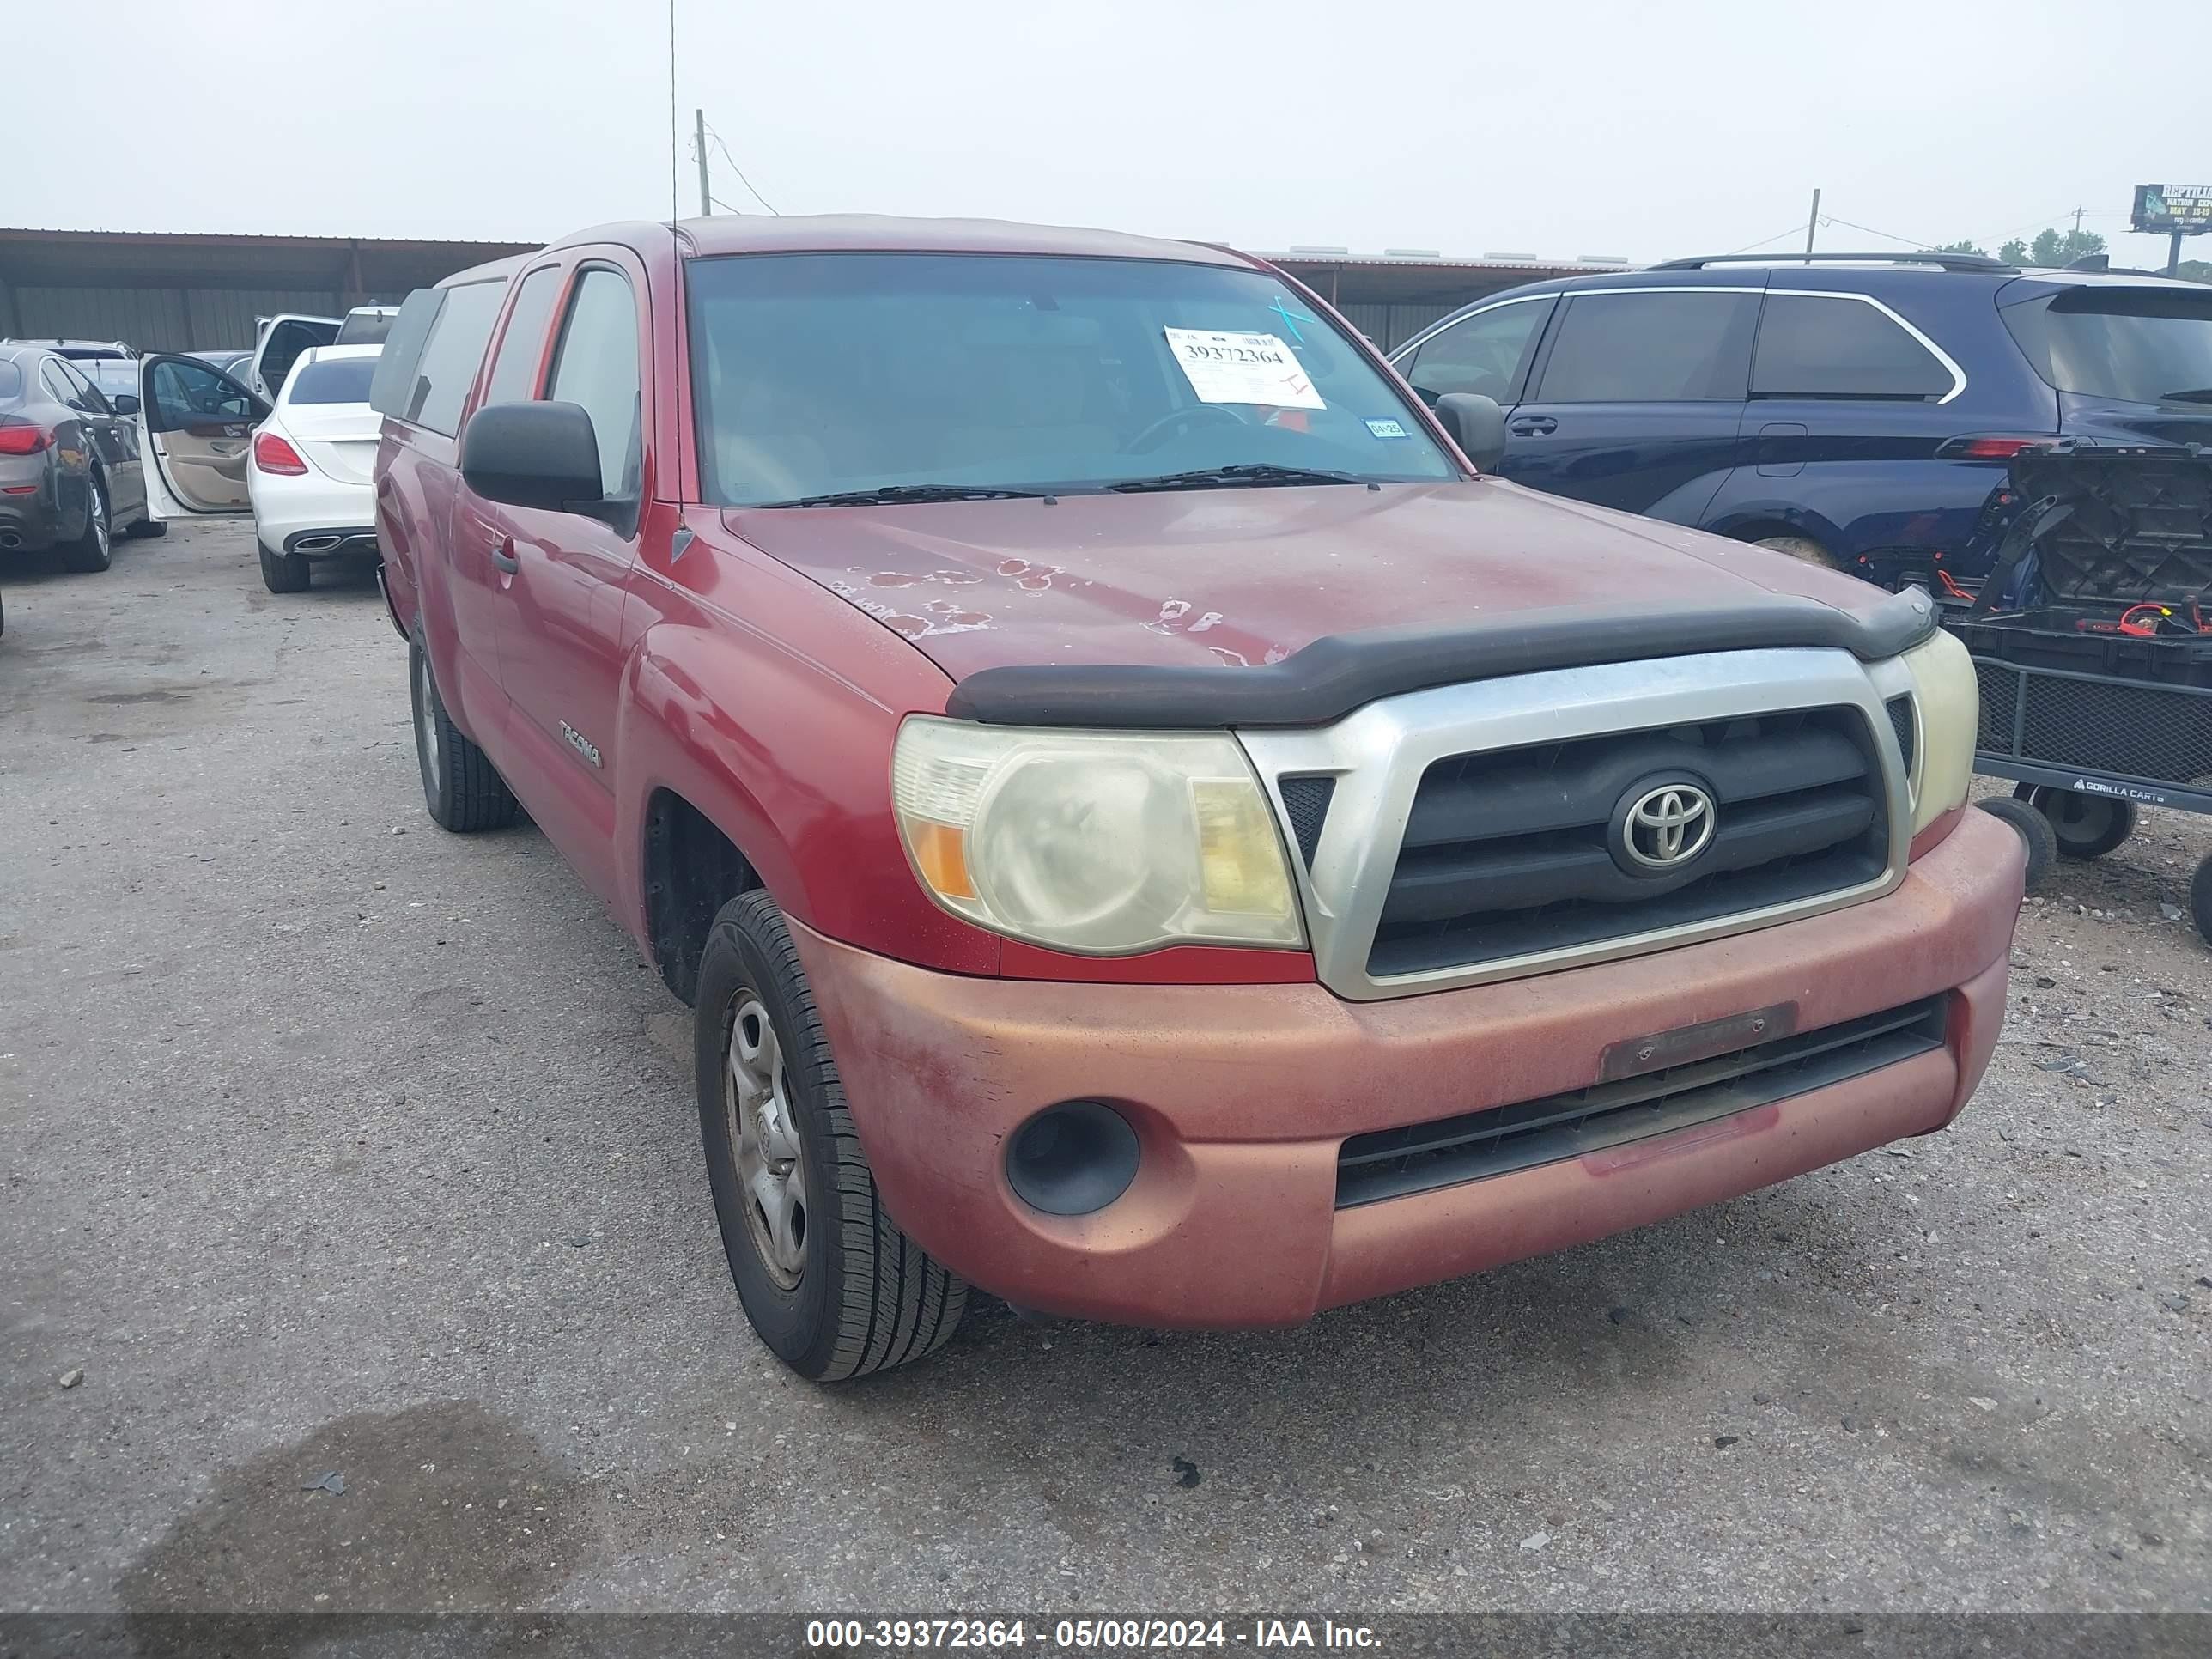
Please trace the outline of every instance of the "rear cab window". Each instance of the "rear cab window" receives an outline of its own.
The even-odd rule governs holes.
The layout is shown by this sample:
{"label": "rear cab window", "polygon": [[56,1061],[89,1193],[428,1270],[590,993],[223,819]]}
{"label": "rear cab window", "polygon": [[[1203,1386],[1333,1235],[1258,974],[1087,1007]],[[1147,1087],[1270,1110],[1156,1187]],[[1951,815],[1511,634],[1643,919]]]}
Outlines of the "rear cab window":
{"label": "rear cab window", "polygon": [[1571,294],[1547,355],[1534,401],[1543,403],[1636,403],[1741,400],[1745,396],[1750,347],[1759,313],[1758,294],[1717,289]]}
{"label": "rear cab window", "polygon": [[2212,404],[2212,289],[2085,285],[2043,299],[2010,305],[2001,311],[2008,327],[2039,375],[2058,392],[2122,402],[2197,407]]}
{"label": "rear cab window", "polygon": [[421,356],[446,296],[447,289],[434,287],[414,290],[403,303],[376,362],[368,399],[373,409],[383,416],[404,418]]}
{"label": "rear cab window", "polygon": [[520,283],[502,332],[483,402],[488,404],[531,400],[536,394],[538,373],[544,356],[547,334],[563,274],[557,264],[532,270]]}
{"label": "rear cab window", "polygon": [[[491,278],[441,289],[417,291],[403,308],[372,381],[371,405],[380,412],[450,437],[458,431],[461,410],[482,362],[505,285],[504,278]],[[435,295],[435,311],[423,328],[420,346],[403,337],[402,325],[411,321],[407,313],[426,293]]]}

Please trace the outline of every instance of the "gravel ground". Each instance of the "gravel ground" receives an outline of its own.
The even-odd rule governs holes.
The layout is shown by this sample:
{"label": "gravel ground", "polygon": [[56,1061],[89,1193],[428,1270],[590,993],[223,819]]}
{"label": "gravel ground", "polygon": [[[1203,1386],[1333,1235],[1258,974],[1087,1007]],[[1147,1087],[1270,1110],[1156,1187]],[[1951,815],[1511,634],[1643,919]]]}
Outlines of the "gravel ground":
{"label": "gravel ground", "polygon": [[750,1336],[726,1278],[699,1164],[684,1016],[535,830],[456,839],[424,817],[410,738],[403,654],[365,574],[325,573],[306,595],[264,593],[242,527],[219,523],[119,547],[113,571],[84,578],[8,567],[0,720],[0,1610],[637,1608],[917,1611],[1316,1607],[1385,1609],[2212,1609],[2210,958],[2187,924],[2167,920],[2212,825],[2164,815],[2101,865],[2063,867],[2021,927],[2011,1027],[1978,1103],[1955,1131],[1624,1237],[1266,1334],[1168,1335],[980,1316],[933,1364],[836,1391],[792,1381]]}

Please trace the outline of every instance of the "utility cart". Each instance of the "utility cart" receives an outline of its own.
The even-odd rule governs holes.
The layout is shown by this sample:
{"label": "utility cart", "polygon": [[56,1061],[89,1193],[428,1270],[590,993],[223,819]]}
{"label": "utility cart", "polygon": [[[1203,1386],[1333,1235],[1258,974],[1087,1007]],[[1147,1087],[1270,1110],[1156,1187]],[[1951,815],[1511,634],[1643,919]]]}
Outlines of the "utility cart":
{"label": "utility cart", "polygon": [[[2016,781],[2014,799],[1984,803],[2030,836],[2032,886],[2052,854],[2087,860],[2113,850],[2134,831],[2139,804],[2212,814],[2212,449],[2202,445],[2102,447],[2060,443],[2023,450],[2010,462],[2008,490],[2016,499],[1992,569],[1972,605],[1953,608],[1946,620],[1973,656],[1981,697],[1977,770]],[[2212,943],[2212,857],[2196,869],[2189,903],[2198,931]]]}

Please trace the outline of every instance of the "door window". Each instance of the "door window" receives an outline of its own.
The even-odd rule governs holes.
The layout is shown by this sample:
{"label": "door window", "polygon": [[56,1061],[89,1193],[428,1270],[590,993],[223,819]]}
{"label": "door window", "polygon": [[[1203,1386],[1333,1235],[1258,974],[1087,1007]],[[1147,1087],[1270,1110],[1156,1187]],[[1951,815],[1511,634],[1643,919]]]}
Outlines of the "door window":
{"label": "door window", "polygon": [[1856,299],[1776,292],[1769,295],[1759,333],[1751,394],[1756,398],[1877,398],[1919,400],[1945,397],[1954,389],[1954,377],[1920,342],[1875,306]]}
{"label": "door window", "polygon": [[561,272],[556,265],[532,270],[520,283],[496,355],[483,400],[485,404],[526,400],[535,397],[537,374],[541,362],[547,329],[558,293]]}
{"label": "door window", "polygon": [[1543,371],[1538,402],[1547,403],[1741,400],[1745,393],[1749,346],[1758,314],[1757,295],[1717,291],[1626,292],[1571,295]]}
{"label": "door window", "polygon": [[446,297],[415,366],[415,379],[403,412],[404,419],[448,436],[458,431],[461,410],[483,360],[504,288],[503,280],[458,285],[445,291]]}
{"label": "door window", "polygon": [[165,358],[153,363],[149,377],[157,431],[198,425],[254,421],[263,413],[243,389],[209,365],[191,359]]}
{"label": "door window", "polygon": [[586,270],[578,282],[556,354],[547,393],[549,400],[577,403],[590,414],[599,444],[603,492],[611,500],[630,499],[637,493],[640,461],[640,370],[635,307],[628,281],[615,270],[597,267]]}
{"label": "door window", "polygon": [[71,406],[85,412],[105,415],[112,413],[111,406],[100,390],[72,362],[52,359],[52,366],[71,388],[72,397],[66,399]]}
{"label": "door window", "polygon": [[88,394],[90,388],[72,385],[61,360],[48,358],[42,366],[41,378],[49,394],[57,401],[73,410],[82,412],[93,412],[94,406]]}
{"label": "door window", "polygon": [[1457,392],[1484,395],[1506,404],[1515,401],[1544,323],[1554,307],[1549,297],[1540,301],[1514,301],[1472,315],[1432,336],[1418,348],[1408,366],[1408,381],[1431,404],[1441,395]]}

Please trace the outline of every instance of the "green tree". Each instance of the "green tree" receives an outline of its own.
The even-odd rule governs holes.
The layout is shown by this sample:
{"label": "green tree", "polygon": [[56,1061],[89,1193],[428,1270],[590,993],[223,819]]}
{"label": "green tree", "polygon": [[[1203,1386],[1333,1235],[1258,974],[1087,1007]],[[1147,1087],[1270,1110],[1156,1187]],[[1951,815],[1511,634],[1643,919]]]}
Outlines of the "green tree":
{"label": "green tree", "polygon": [[2200,260],[2184,260],[2177,266],[2177,274],[2181,277],[2202,283],[2212,283],[2212,261]]}
{"label": "green tree", "polygon": [[1962,240],[1958,241],[1928,250],[1929,252],[1943,254],[1954,254],[1985,257],[1986,252],[1984,248],[1970,240]]}
{"label": "green tree", "polygon": [[2011,263],[2056,268],[2062,267],[2076,259],[2106,251],[2106,240],[2097,233],[2075,230],[2061,231],[2054,228],[2039,232],[2031,243],[2022,244],[2017,238],[2005,244],[1999,256]]}

